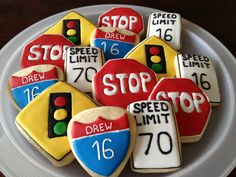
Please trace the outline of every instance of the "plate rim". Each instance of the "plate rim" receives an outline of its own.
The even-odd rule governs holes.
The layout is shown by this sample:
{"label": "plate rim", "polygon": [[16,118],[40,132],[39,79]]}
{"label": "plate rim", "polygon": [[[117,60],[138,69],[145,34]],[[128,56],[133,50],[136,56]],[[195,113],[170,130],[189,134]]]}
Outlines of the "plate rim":
{"label": "plate rim", "polygon": [[[89,14],[93,14],[93,13],[89,13],[85,11],[88,10],[92,8],[103,9],[104,10],[96,11],[94,14],[96,14],[100,12],[104,12],[105,10],[115,6],[123,6],[130,7],[136,9],[144,8],[145,10],[150,11],[161,11],[161,10],[148,7],[136,6],[137,5],[119,4],[108,4],[104,5],[97,5],[85,6],[68,10],[61,12],[45,18],[35,23],[28,27],[18,34],[13,38],[6,44],[3,46],[0,52],[0,57],[4,55],[9,48],[15,48],[10,46],[14,46],[14,41],[18,40],[23,36],[24,38],[25,33],[33,30],[39,26],[43,26],[44,23],[47,23],[51,21],[55,18],[61,19],[61,15],[62,16],[70,11],[78,11],[83,15]],[[202,35],[204,35],[210,37],[211,41],[213,41],[216,46],[213,47],[220,47],[223,52],[224,50],[224,54],[228,55],[231,60],[232,63],[233,61],[233,65],[236,66],[236,63],[235,58],[231,52],[215,37],[210,33],[201,27],[189,21],[184,19],[187,23],[189,25],[201,31],[202,31]],[[236,163],[236,155],[234,160],[228,168],[227,167],[224,173],[222,173],[222,176],[225,176],[230,173],[231,170],[235,167]],[[3,126],[3,128],[6,134],[17,149],[18,149],[17,144],[18,143],[14,142],[14,138],[10,133],[6,131],[5,126]],[[4,65],[0,65],[0,74],[4,73],[5,70],[3,66]],[[4,122],[0,119],[2,125],[4,125]],[[1,76],[0,83],[2,82],[2,78]],[[21,155],[23,155],[27,158],[24,154]],[[235,87],[236,83],[234,83]],[[0,115],[2,114],[1,112]],[[20,150],[19,151],[22,153]]]}

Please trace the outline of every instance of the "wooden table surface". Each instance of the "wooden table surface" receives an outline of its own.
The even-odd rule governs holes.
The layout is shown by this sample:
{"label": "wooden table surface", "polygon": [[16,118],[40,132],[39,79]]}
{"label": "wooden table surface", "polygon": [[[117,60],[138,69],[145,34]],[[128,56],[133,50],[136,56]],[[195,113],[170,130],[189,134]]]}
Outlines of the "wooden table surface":
{"label": "wooden table surface", "polygon": [[[104,1],[100,0],[88,0],[84,1],[68,0],[0,0],[0,49],[12,38],[17,34],[32,24],[51,15],[74,8],[90,5],[101,4],[119,3],[128,4],[126,3],[154,8],[166,11],[180,13],[182,17],[191,21],[204,28],[222,42],[231,52],[236,57],[236,12],[236,0],[230,0],[219,1],[215,0],[197,0],[199,1],[191,0],[166,0],[160,1],[148,0],[135,2],[135,0],[121,0],[117,1],[113,0],[108,0]],[[231,173],[228,177],[236,177],[236,167]],[[0,177],[4,177],[4,175],[0,173]]]}

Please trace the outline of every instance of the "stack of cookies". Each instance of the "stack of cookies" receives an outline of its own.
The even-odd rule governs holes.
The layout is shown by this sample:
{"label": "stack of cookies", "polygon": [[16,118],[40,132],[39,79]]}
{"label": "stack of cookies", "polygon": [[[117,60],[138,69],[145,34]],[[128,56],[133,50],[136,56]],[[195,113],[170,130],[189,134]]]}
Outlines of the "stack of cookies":
{"label": "stack of cookies", "polygon": [[[13,105],[20,111],[15,120],[18,129],[26,139],[57,167],[61,167],[70,164],[75,158],[85,170],[92,176],[119,176],[129,159],[132,170],[139,173],[159,173],[170,172],[180,169],[182,164],[181,149],[181,143],[193,143],[200,140],[206,128],[211,114],[212,106],[219,106],[221,101],[217,78],[213,63],[209,58],[200,54],[189,54],[181,52],[181,17],[178,13],[156,12],[150,14],[148,23],[145,27],[142,15],[130,8],[124,7],[115,7],[102,14],[98,18],[98,26],[94,25],[89,19],[76,12],[70,12],[49,29],[25,46],[19,62],[21,70],[11,75],[9,79],[9,96]],[[147,28],[146,36],[142,35]]]}

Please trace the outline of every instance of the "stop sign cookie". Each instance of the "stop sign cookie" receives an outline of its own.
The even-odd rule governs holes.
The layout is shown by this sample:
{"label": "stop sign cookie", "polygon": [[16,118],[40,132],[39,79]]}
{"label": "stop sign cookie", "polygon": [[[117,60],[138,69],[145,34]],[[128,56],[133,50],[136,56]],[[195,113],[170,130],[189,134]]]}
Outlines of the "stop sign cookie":
{"label": "stop sign cookie", "polygon": [[103,105],[110,106],[117,106],[125,108],[131,103],[136,101],[143,100],[147,99],[151,92],[157,82],[156,78],[155,73],[148,68],[138,62],[134,60],[129,59],[114,59],[109,61],[100,69],[98,73],[94,76],[92,84],[93,88],[92,89],[93,97],[95,100]]}
{"label": "stop sign cookie", "polygon": [[48,64],[55,65],[59,67],[64,71],[64,61],[66,57],[66,49],[69,47],[74,47],[75,45],[61,35],[51,35],[43,34],[29,43],[24,47],[22,55],[20,60],[20,64],[21,68],[24,68],[36,65],[44,64]]}
{"label": "stop sign cookie", "polygon": [[211,107],[207,97],[205,94],[192,80],[183,78],[165,78],[160,80],[153,90],[149,97],[150,100],[165,100],[170,101],[173,105],[174,110],[176,114],[177,122],[181,139],[181,142],[185,143],[188,142],[195,142],[199,140],[203,134],[208,122],[211,112]]}
{"label": "stop sign cookie", "polygon": [[131,31],[141,36],[144,30],[144,24],[142,16],[134,10],[130,8],[124,7],[116,7],[109,10],[103,14],[99,16],[98,22],[98,26],[101,27],[112,27],[123,28]]}

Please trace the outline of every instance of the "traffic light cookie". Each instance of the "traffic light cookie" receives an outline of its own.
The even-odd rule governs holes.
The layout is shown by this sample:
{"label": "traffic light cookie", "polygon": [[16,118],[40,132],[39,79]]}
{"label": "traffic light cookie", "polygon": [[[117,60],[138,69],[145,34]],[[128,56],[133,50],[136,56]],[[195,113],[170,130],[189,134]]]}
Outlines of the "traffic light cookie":
{"label": "traffic light cookie", "polygon": [[163,77],[175,77],[176,73],[175,72],[174,65],[174,61],[176,56],[178,52],[172,48],[166,43],[161,39],[155,36],[151,36],[140,43],[131,50],[124,58],[128,59],[132,59],[136,60],[142,64],[146,66],[156,73],[157,78],[159,79]]}
{"label": "traffic light cookie", "polygon": [[209,120],[211,113],[211,107],[207,96],[192,80],[184,78],[162,78],[157,84],[150,95],[148,100],[165,100],[171,102],[172,105],[175,112],[179,131],[181,140],[182,143],[186,143],[195,142],[200,140],[205,130]]}
{"label": "traffic light cookie", "polygon": [[148,173],[169,172],[178,170],[181,166],[181,148],[175,114],[170,103],[167,101],[150,101],[140,101],[132,103],[127,108],[130,113],[134,116],[136,120],[137,130],[137,135],[135,144],[134,149],[131,156],[131,167],[133,171],[143,173]]}
{"label": "traffic light cookie", "polygon": [[90,40],[91,46],[93,46],[98,47],[102,49],[104,53],[105,59],[106,61],[110,59],[119,58],[123,58],[135,45],[139,43],[140,40],[138,35],[133,32],[123,29],[111,27],[104,27],[96,29],[95,29],[91,36],[91,42]]}
{"label": "traffic light cookie", "polygon": [[92,79],[97,72],[99,71],[102,66],[104,62],[104,58],[103,53],[101,49],[96,47],[71,47],[67,49],[67,55],[65,63],[66,82],[71,84],[80,90],[86,93],[91,93],[92,91]]}
{"label": "traffic light cookie", "polygon": [[98,26],[101,27],[111,27],[122,28],[133,32],[139,35],[140,37],[143,33],[144,29],[144,23],[143,18],[139,13],[132,9],[127,7],[115,7],[110,9],[101,15],[99,17],[98,22]]}
{"label": "traffic light cookie", "polygon": [[65,16],[47,31],[46,30],[45,34],[56,34],[63,35],[69,40],[77,46],[89,46],[90,38],[91,33],[96,29],[96,26],[90,21],[85,17],[78,13],[72,11]]}
{"label": "traffic light cookie", "polygon": [[47,158],[56,166],[59,167],[64,166],[72,162],[74,158],[70,148],[67,136],[67,129],[68,123],[73,116],[82,111],[86,109],[96,107],[96,104],[88,97],[77,89],[70,85],[60,81],[55,84],[44,91],[39,95],[24,108],[17,116],[15,121],[16,125],[19,130],[33,146],[34,146]]}
{"label": "traffic light cookie", "polygon": [[53,65],[38,65],[30,67],[21,70],[13,74],[9,79],[9,95],[14,106],[19,110],[24,108],[31,101],[44,90],[57,82],[61,80],[64,80],[64,74],[62,70],[60,68]]}
{"label": "traffic light cookie", "polygon": [[155,12],[151,14],[150,14],[148,23],[147,36],[148,37],[150,37],[154,35],[164,40],[165,41],[176,50],[180,50],[181,48],[181,37],[182,19],[180,15],[180,14],[175,13],[161,12]]}
{"label": "traffic light cookie", "polygon": [[85,170],[93,177],[98,176],[115,177],[119,175],[125,166],[132,152],[136,136],[136,126],[134,117],[124,109],[117,107],[111,107],[108,106],[104,107],[100,107],[84,110],[86,111],[81,112],[72,118],[68,126],[68,136],[70,145],[73,153],[78,161]]}
{"label": "traffic light cookie", "polygon": [[199,55],[194,55],[183,53],[185,54],[178,54],[175,61],[176,74],[178,78],[188,78],[195,82],[206,94],[207,95],[212,106],[215,106],[220,105],[221,101],[219,89],[217,76],[214,67],[213,62],[207,57]]}

